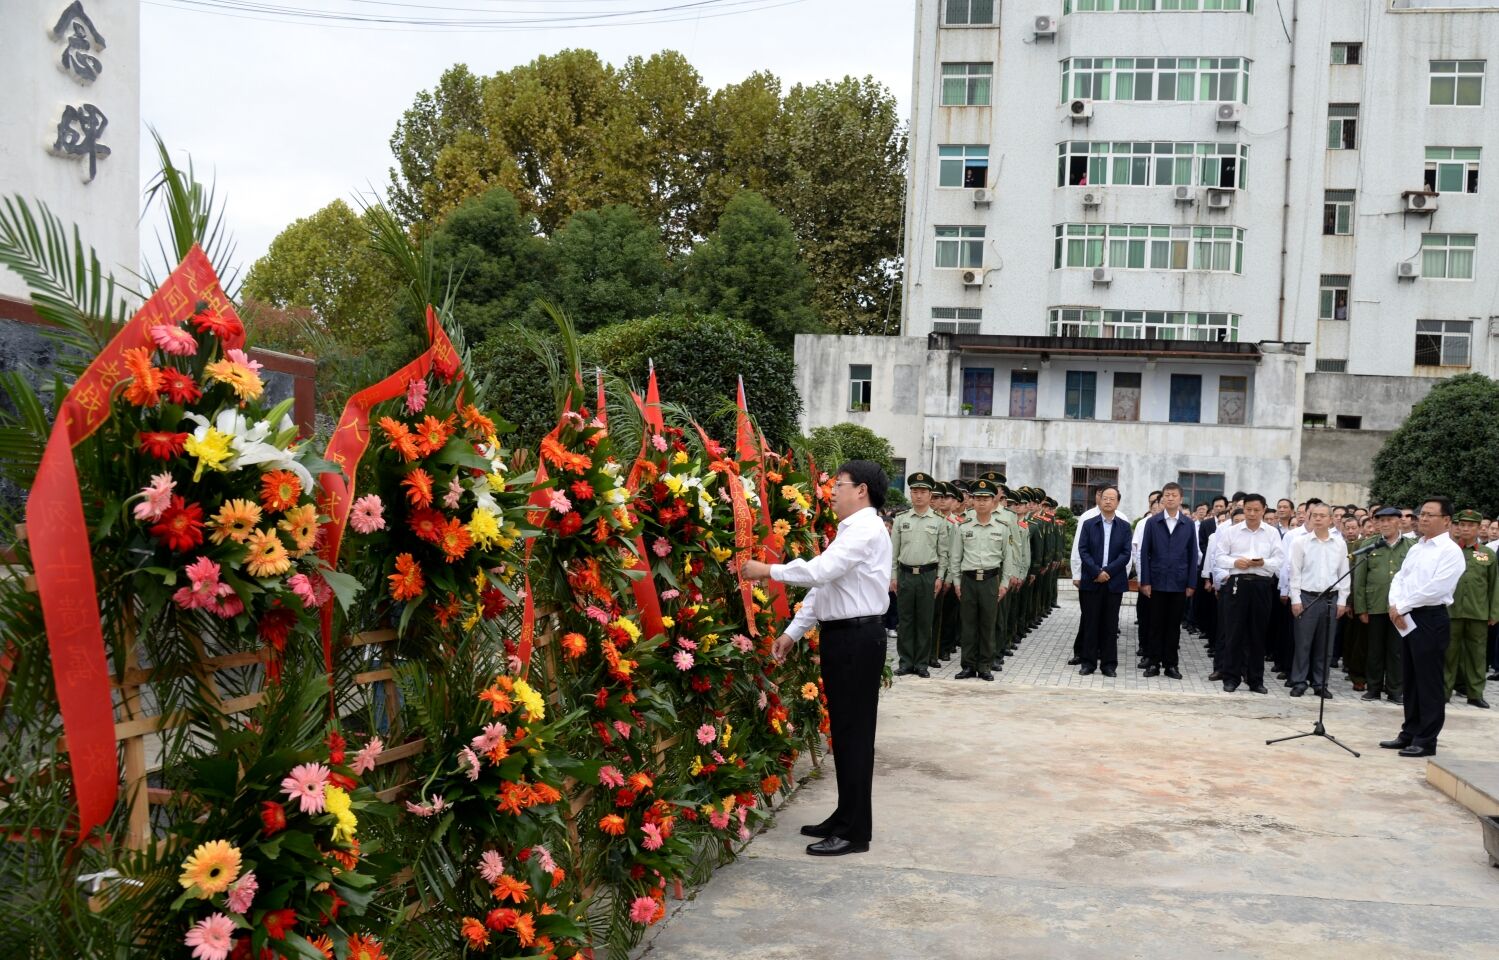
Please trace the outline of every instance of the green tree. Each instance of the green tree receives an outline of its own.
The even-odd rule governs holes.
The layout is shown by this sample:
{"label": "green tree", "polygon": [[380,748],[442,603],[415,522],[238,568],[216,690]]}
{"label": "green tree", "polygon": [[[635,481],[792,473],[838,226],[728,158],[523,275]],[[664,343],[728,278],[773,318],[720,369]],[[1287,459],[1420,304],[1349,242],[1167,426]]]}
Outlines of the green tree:
{"label": "green tree", "polygon": [[349,345],[374,342],[383,334],[400,290],[385,260],[371,247],[369,219],[356,213],[342,200],[336,200],[310,216],[293,222],[273,240],[266,254],[252,265],[242,289],[245,297],[284,311],[307,310],[307,320],[336,342]]}
{"label": "green tree", "polygon": [[432,236],[433,258],[439,273],[456,284],[454,313],[471,343],[480,343],[496,331],[533,313],[535,301],[546,293],[542,282],[547,273],[547,245],[536,233],[534,221],[523,215],[515,198],[504,188],[494,188],[459,206],[440,224]]}
{"label": "green tree", "polygon": [[788,220],[758,193],[745,190],[730,201],[715,233],[693,251],[684,270],[684,290],[698,308],[743,321],[758,329],[779,348],[790,353],[796,334],[823,329],[811,305],[812,283],[797,253],[797,242]]}
{"label": "green tree", "polygon": [[390,170],[389,206],[404,223],[435,222],[447,208],[438,177],[438,161],[442,151],[463,137],[476,138],[482,134],[482,82],[462,63],[444,72],[434,91],[419,91],[411,108],[404,112],[389,143],[398,165]]}
{"label": "green tree", "polygon": [[894,476],[894,451],[890,442],[862,425],[845,422],[829,426],[813,428],[806,440],[806,446],[821,470],[831,471],[844,462],[857,459],[870,460],[881,466],[888,476]]}
{"label": "green tree", "polygon": [[551,266],[548,288],[581,334],[617,322],[649,316],[660,310],[667,276],[666,252],[657,229],[630,206],[614,205],[574,215],[550,240],[548,255]]}
{"label": "green tree", "polygon": [[1379,502],[1416,505],[1426,496],[1447,495],[1460,508],[1471,507],[1491,516],[1499,511],[1499,428],[1499,420],[1493,413],[1499,409],[1499,383],[1481,374],[1464,374],[1437,383],[1426,397],[1414,406],[1407,420],[1388,437],[1373,463],[1372,497]]}

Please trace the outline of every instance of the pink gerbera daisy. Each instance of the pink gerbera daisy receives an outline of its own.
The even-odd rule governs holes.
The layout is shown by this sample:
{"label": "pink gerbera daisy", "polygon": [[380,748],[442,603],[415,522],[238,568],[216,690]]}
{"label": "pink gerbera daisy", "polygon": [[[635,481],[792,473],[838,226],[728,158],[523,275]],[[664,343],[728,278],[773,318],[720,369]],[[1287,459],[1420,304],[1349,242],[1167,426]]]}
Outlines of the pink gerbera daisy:
{"label": "pink gerbera daisy", "polygon": [[244,874],[229,888],[227,901],[229,909],[234,913],[243,914],[249,910],[258,889],[258,882],[253,871]]}
{"label": "pink gerbera daisy", "polygon": [[655,915],[657,904],[655,900],[649,897],[642,896],[634,899],[630,912],[630,918],[633,923],[640,924],[649,924]]}
{"label": "pink gerbera daisy", "polygon": [[633,729],[629,724],[621,720],[615,720],[613,724],[614,729],[622,739],[628,740],[631,736]]}
{"label": "pink gerbera daisy", "polygon": [[457,509],[463,493],[463,488],[458,476],[454,476],[450,482],[447,492],[444,495],[443,502],[445,507],[450,510],[455,510]]}
{"label": "pink gerbera daisy", "polygon": [[287,796],[289,801],[298,801],[302,812],[308,814],[320,814],[325,810],[324,790],[329,778],[330,772],[329,768],[319,763],[306,763],[294,767],[281,783],[282,790]]}
{"label": "pink gerbera daisy", "polygon": [[383,516],[383,502],[377,494],[369,494],[355,501],[350,514],[349,522],[356,532],[366,535],[385,528]]}
{"label": "pink gerbera daisy", "polygon": [[565,514],[571,510],[572,506],[571,502],[565,494],[560,490],[552,490],[549,495],[549,504],[550,508],[560,514]]}
{"label": "pink gerbera daisy", "polygon": [[413,414],[422,412],[427,401],[428,385],[425,378],[416,378],[408,382],[406,390],[405,405],[407,412]]}
{"label": "pink gerbera daisy", "polygon": [[703,724],[698,729],[696,733],[696,738],[701,745],[707,745],[716,741],[717,737],[716,729],[711,724]]}
{"label": "pink gerbera daisy", "polygon": [[331,598],[331,589],[321,576],[298,573],[288,579],[287,584],[302,601],[308,609],[320,607]]}
{"label": "pink gerbera daisy", "polygon": [[366,745],[356,753],[352,766],[352,771],[357,775],[362,775],[375,768],[377,760],[384,748],[383,742],[380,737],[376,736],[370,738]]}
{"label": "pink gerbera daisy", "polygon": [[651,445],[659,452],[665,452],[667,448],[667,443],[664,437],[658,434],[651,436]]}
{"label": "pink gerbera daisy", "polygon": [[219,582],[220,566],[205,556],[200,556],[184,569],[190,584],[180,588],[173,594],[173,600],[181,609],[214,609],[218,604],[218,598],[226,592],[232,593],[232,588]]}
{"label": "pink gerbera daisy", "polygon": [[741,652],[749,652],[753,646],[752,641],[746,636],[742,634],[737,634],[732,641],[733,645]]}
{"label": "pink gerbera daisy", "polygon": [[461,766],[466,768],[466,775],[470,781],[476,781],[480,774],[481,769],[479,757],[471,747],[463,747],[460,751]]}
{"label": "pink gerbera daisy", "polygon": [[137,494],[143,499],[134,506],[133,515],[138,521],[156,522],[171,505],[171,500],[175,487],[175,482],[169,473],[153,475],[150,483]]}
{"label": "pink gerbera daisy", "polygon": [[492,850],[486,850],[480,857],[478,869],[485,882],[492,884],[496,883],[505,870],[504,861],[498,853]]}
{"label": "pink gerbera daisy", "polygon": [[262,364],[251,359],[246,352],[241,349],[235,348],[231,348],[225,351],[227,357],[231,362],[246,367],[251,371],[258,374],[263,368]]}
{"label": "pink gerbera daisy", "polygon": [[176,324],[158,323],[149,328],[150,337],[158,348],[168,355],[179,356],[192,356],[198,351],[198,344],[192,335]]}
{"label": "pink gerbera daisy", "polygon": [[673,662],[679,671],[686,671],[691,669],[695,662],[692,652],[684,650],[679,650],[673,656]]}
{"label": "pink gerbera daisy", "polygon": [[599,770],[598,777],[600,784],[611,789],[615,789],[624,786],[625,779],[619,770],[611,765],[605,765]]}
{"label": "pink gerbera daisy", "polygon": [[671,544],[664,538],[657,537],[652,545],[652,550],[657,557],[664,558],[668,556],[672,550]]}
{"label": "pink gerbera daisy", "polygon": [[644,836],[642,846],[645,850],[654,851],[658,849],[663,845],[664,841],[659,828],[656,824],[650,823],[644,823],[641,827],[641,831]]}
{"label": "pink gerbera daisy", "polygon": [[486,753],[507,736],[508,730],[505,724],[496,722],[485,725],[482,733],[471,740],[471,745],[474,750],[482,753]]}
{"label": "pink gerbera daisy", "polygon": [[547,847],[543,845],[537,845],[532,849],[533,854],[537,857],[538,865],[545,873],[554,873],[557,868],[555,861]]}
{"label": "pink gerbera daisy", "polygon": [[233,920],[221,913],[214,913],[189,929],[184,939],[185,945],[193,947],[192,956],[198,960],[225,960],[231,947],[231,940],[235,925]]}

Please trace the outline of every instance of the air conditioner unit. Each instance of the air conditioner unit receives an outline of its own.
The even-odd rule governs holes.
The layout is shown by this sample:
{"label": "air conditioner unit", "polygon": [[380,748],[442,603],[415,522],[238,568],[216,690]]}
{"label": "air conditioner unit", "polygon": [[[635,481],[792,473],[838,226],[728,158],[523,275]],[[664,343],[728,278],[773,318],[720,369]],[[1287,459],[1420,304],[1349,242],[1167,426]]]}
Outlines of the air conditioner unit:
{"label": "air conditioner unit", "polygon": [[962,281],[965,287],[981,287],[984,282],[984,271],[979,269],[967,269],[962,272]]}
{"label": "air conditioner unit", "polygon": [[1041,15],[1034,18],[1034,34],[1036,38],[1054,38],[1057,32],[1057,20],[1055,16]]}
{"label": "air conditioner unit", "polygon": [[1095,267],[1092,271],[1092,281],[1096,284],[1111,284],[1113,277],[1112,272],[1109,268],[1103,267]]}
{"label": "air conditioner unit", "polygon": [[1216,119],[1219,124],[1236,125],[1242,121],[1245,110],[1244,104],[1234,102],[1218,103],[1216,111]]}
{"label": "air conditioner unit", "polygon": [[1187,185],[1176,185],[1173,194],[1175,202],[1186,204],[1194,204],[1196,200],[1195,192],[1191,186]]}
{"label": "air conditioner unit", "polygon": [[975,207],[991,205],[992,199],[992,192],[988,189],[981,188],[972,190],[972,201]]}
{"label": "air conditioner unit", "polygon": [[1234,191],[1214,188],[1207,191],[1207,205],[1210,209],[1225,210],[1231,207]]}
{"label": "air conditioner unit", "polygon": [[1397,264],[1397,278],[1402,279],[1416,279],[1420,278],[1420,273],[1419,264],[1415,261],[1402,261]]}
{"label": "air conditioner unit", "polygon": [[1429,214],[1438,209],[1438,196],[1435,192],[1423,191],[1406,191],[1401,194],[1404,202],[1404,209],[1406,213]]}
{"label": "air conditioner unit", "polygon": [[1094,105],[1092,100],[1077,98],[1068,102],[1068,113],[1074,122],[1081,122],[1092,119]]}
{"label": "air conditioner unit", "polygon": [[1104,194],[1102,190],[1094,189],[1086,191],[1082,195],[1082,203],[1084,207],[1096,207],[1100,206],[1104,198]]}

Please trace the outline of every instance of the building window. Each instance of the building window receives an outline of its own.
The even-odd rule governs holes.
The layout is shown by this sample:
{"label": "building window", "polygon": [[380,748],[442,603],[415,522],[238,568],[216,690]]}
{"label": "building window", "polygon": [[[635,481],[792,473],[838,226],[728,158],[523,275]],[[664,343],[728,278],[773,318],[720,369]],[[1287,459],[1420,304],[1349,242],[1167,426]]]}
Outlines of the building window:
{"label": "building window", "polygon": [[995,12],[996,0],[946,0],[943,4],[943,24],[949,26],[993,25],[995,21]]}
{"label": "building window", "polygon": [[1147,142],[1065,141],[1058,144],[1058,186],[1160,186],[1193,185],[1244,189],[1248,145],[1229,143],[1155,141]]}
{"label": "building window", "polygon": [[1350,277],[1346,275],[1320,275],[1319,307],[1318,320],[1337,320],[1344,321],[1349,319],[1348,309],[1349,301]]}
{"label": "building window", "polygon": [[1361,50],[1362,44],[1357,42],[1334,42],[1331,46],[1331,64],[1336,65],[1356,65],[1361,63]]}
{"label": "building window", "polygon": [[978,308],[944,307],[933,307],[931,312],[933,323],[933,332],[942,333],[954,333],[962,335],[975,335],[980,333],[982,310]]}
{"label": "building window", "polygon": [[1353,235],[1353,215],[1355,191],[1349,190],[1326,190],[1324,194],[1324,204],[1322,234],[1340,236]]}
{"label": "building window", "polygon": [[1049,312],[1049,335],[1067,337],[1095,337],[1125,339],[1152,339],[1221,342],[1238,342],[1241,315],[1224,313],[1131,310],[1068,306],[1051,308]]}
{"label": "building window", "polygon": [[1244,229],[1233,227],[1066,223],[1055,226],[1054,243],[1054,268],[1091,268],[1104,266],[1117,270],[1142,269],[1242,273]]}
{"label": "building window", "polygon": [[1335,150],[1352,150],[1357,148],[1357,121],[1359,108],[1359,104],[1330,104],[1328,111],[1328,148]]}
{"label": "building window", "polygon": [[1224,101],[1247,102],[1247,85],[1250,60],[1236,57],[1081,57],[1062,60],[1061,102],[1076,98],[1107,101],[1219,102]]}
{"label": "building window", "polygon": [[1013,418],[1034,418],[1037,413],[1038,371],[1011,370],[1009,416]]}
{"label": "building window", "polygon": [[1106,486],[1118,486],[1118,468],[1087,466],[1073,466],[1072,471],[1072,479],[1069,505],[1074,514],[1079,514],[1093,507],[1098,491]]}
{"label": "building window", "polygon": [[1179,374],[1172,374],[1170,380],[1169,421],[1176,423],[1199,423],[1201,419],[1201,397],[1202,379],[1201,375]]}
{"label": "building window", "polygon": [[1218,423],[1228,425],[1242,425],[1246,423],[1248,394],[1248,380],[1246,376],[1219,376],[1219,390]]}
{"label": "building window", "polygon": [[1335,424],[1338,429],[1343,429],[1356,430],[1361,429],[1361,416],[1353,415],[1337,415],[1335,419]]}
{"label": "building window", "polygon": [[1443,279],[1472,280],[1474,276],[1474,252],[1476,245],[1476,234],[1446,234],[1428,233],[1422,235],[1422,279]]}
{"label": "building window", "polygon": [[1346,359],[1338,359],[1318,358],[1315,362],[1314,368],[1315,372],[1338,373],[1345,373],[1347,363]]}
{"label": "building window", "polygon": [[982,268],[985,228],[981,226],[937,226],[935,230],[936,268]]}
{"label": "building window", "polygon": [[1478,191],[1480,147],[1427,147],[1423,185],[1427,190],[1440,193],[1468,193],[1475,195]]}
{"label": "building window", "polygon": [[1472,331],[1472,321],[1417,320],[1414,363],[1418,366],[1439,366],[1470,367],[1470,351]]}
{"label": "building window", "polygon": [[1485,60],[1441,61],[1431,61],[1429,94],[1429,103],[1433,105],[1482,106]]}
{"label": "building window", "polygon": [[1182,502],[1185,509],[1192,509],[1198,504],[1206,503],[1210,505],[1213,499],[1224,495],[1224,473],[1180,472],[1177,481],[1182,488]]}
{"label": "building window", "polygon": [[902,458],[892,458],[892,472],[887,476],[890,488],[906,494],[905,482],[906,478],[906,460]]}
{"label": "building window", "polygon": [[1141,374],[1137,372],[1115,372],[1113,375],[1111,420],[1134,422],[1140,420],[1141,388]]}
{"label": "building window", "polygon": [[942,64],[942,92],[941,106],[986,106],[990,105],[993,64],[988,62],[955,62]]}
{"label": "building window", "polygon": [[964,411],[972,416],[991,416],[993,404],[994,368],[963,368],[963,391],[962,400]]}
{"label": "building window", "polygon": [[1325,428],[1327,425],[1327,415],[1315,413],[1303,413],[1303,428]]}
{"label": "building window", "polygon": [[850,365],[849,370],[850,387],[849,396],[849,411],[867,411],[871,409],[872,389],[872,365]]}
{"label": "building window", "polygon": [[1078,371],[1068,370],[1066,374],[1066,385],[1064,411],[1064,416],[1069,419],[1079,419],[1090,420],[1095,419],[1097,373],[1092,371]]}
{"label": "building window", "polygon": [[1085,12],[1151,12],[1198,11],[1253,12],[1253,0],[1064,0],[1064,13]]}
{"label": "building window", "polygon": [[1002,462],[960,461],[959,466],[959,480],[971,481],[986,473],[992,472],[1004,475],[1006,471],[1006,464]]}
{"label": "building window", "polygon": [[955,188],[983,188],[987,186],[987,178],[989,147],[985,145],[939,145],[939,186]]}

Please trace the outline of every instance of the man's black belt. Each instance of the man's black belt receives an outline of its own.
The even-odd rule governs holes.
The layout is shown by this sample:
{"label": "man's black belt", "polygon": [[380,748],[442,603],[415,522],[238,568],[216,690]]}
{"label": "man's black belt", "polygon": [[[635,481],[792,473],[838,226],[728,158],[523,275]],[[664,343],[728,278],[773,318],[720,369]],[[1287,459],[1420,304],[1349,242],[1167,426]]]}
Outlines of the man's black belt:
{"label": "man's black belt", "polygon": [[821,631],[848,629],[856,627],[878,624],[883,624],[885,618],[881,615],[864,616],[820,621],[820,627]]}
{"label": "man's black belt", "polygon": [[938,561],[920,565],[900,565],[900,571],[915,575],[922,574],[936,570],[939,565]]}
{"label": "man's black belt", "polygon": [[1261,581],[1268,584],[1274,584],[1278,581],[1275,578],[1254,574],[1245,573],[1232,575],[1228,577],[1228,581],[1241,581],[1248,582]]}
{"label": "man's black belt", "polygon": [[980,582],[998,575],[1001,573],[1002,568],[990,568],[982,570],[968,570],[962,571],[962,576],[969,579]]}
{"label": "man's black belt", "polygon": [[1449,607],[1442,605],[1428,605],[1426,606],[1412,608],[1409,612],[1412,614],[1419,612],[1424,613],[1451,612]]}

